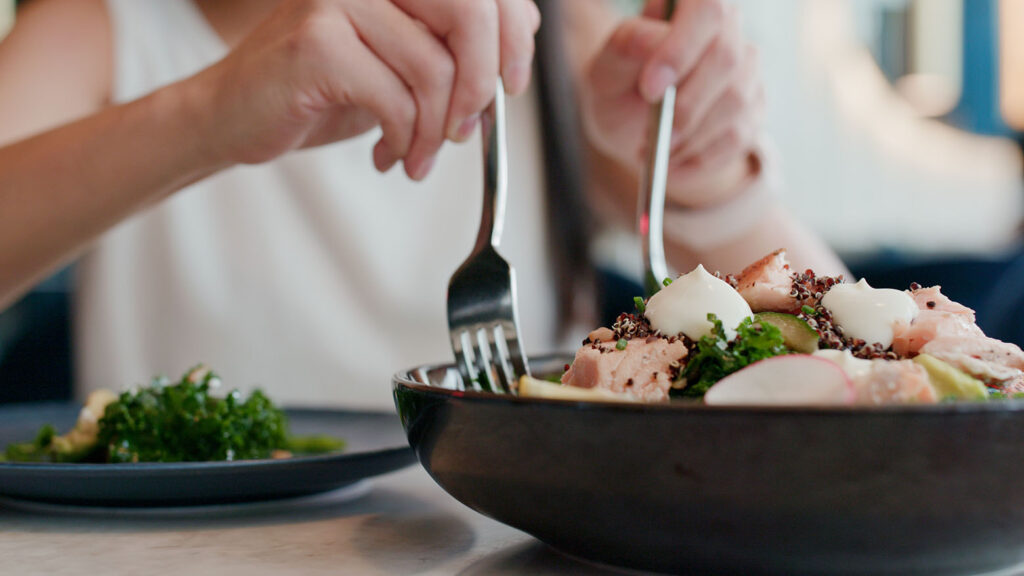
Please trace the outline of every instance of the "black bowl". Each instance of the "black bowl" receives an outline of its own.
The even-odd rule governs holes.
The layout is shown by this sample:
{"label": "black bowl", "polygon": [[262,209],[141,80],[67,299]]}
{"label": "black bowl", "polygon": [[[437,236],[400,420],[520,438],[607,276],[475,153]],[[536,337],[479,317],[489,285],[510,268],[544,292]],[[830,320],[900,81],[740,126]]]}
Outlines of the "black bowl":
{"label": "black bowl", "polygon": [[[526,532],[566,553],[618,566],[687,574],[963,574],[994,570],[1024,562],[1024,401],[865,408],[725,408],[686,402],[656,405],[540,400],[455,390],[458,373],[451,365],[419,367],[394,376],[394,398],[409,440],[425,470],[452,496],[481,513]],[[557,372],[569,358],[553,356],[530,360],[536,373]]]}

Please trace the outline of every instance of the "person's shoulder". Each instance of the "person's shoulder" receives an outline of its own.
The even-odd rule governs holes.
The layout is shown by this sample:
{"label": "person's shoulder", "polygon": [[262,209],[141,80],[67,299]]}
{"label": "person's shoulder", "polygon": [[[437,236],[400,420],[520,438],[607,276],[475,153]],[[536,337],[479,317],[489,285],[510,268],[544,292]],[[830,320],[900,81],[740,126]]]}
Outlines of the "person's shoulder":
{"label": "person's shoulder", "polygon": [[64,75],[69,82],[95,96],[104,100],[109,92],[112,72],[112,42],[111,26],[105,0],[32,0],[19,6],[13,28],[0,45],[0,57],[7,60],[5,68],[14,68],[43,65],[48,73]]}
{"label": "person's shoulder", "polygon": [[[29,31],[34,32],[42,27],[47,28],[52,39],[64,42],[76,42],[87,39],[103,40],[104,35],[109,42],[110,30],[106,0],[31,0],[20,5],[16,14],[15,28],[12,32],[12,38],[20,28],[23,34]],[[61,32],[65,35],[58,36],[56,32]]]}

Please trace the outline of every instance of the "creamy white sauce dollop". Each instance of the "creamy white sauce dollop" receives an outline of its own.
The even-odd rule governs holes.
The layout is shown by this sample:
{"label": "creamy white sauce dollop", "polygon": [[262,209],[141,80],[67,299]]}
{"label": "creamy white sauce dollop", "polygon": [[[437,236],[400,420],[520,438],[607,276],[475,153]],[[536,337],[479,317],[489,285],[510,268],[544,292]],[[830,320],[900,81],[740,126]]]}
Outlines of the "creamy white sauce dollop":
{"label": "creamy white sauce dollop", "polygon": [[841,327],[845,337],[861,339],[869,343],[879,343],[888,348],[893,342],[893,328],[898,323],[910,323],[918,315],[919,309],[912,297],[905,292],[892,289],[874,289],[864,279],[854,284],[837,284],[828,290],[822,300],[822,305],[831,312],[834,322]]}
{"label": "creamy white sauce dollop", "polygon": [[743,319],[752,315],[751,308],[739,293],[724,281],[707,272],[701,264],[696,269],[678,278],[650,298],[646,306],[645,315],[655,329],[668,336],[682,333],[694,341],[711,333],[713,326],[707,319],[708,313],[713,313],[721,320],[728,339],[735,337],[735,329]]}

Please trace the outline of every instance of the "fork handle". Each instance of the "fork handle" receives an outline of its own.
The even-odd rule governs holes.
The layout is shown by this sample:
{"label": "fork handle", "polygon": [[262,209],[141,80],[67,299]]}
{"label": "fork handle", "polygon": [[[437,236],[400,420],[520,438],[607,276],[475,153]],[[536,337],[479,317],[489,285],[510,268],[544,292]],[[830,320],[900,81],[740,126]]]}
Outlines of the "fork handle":
{"label": "fork handle", "polygon": [[507,131],[505,105],[505,94],[502,80],[498,77],[495,97],[481,115],[481,128],[484,174],[484,193],[481,222],[474,253],[490,247],[498,247],[503,231],[507,193]]}
{"label": "fork handle", "polygon": [[[648,297],[658,291],[669,274],[665,256],[663,222],[672,127],[673,127],[676,92],[676,86],[669,86],[660,103],[652,105],[650,115],[650,136],[646,161],[641,178],[641,186],[638,203],[638,228],[642,237],[642,257],[645,269],[644,276],[644,284]],[[677,3],[673,0],[666,2],[666,18],[670,19]]]}

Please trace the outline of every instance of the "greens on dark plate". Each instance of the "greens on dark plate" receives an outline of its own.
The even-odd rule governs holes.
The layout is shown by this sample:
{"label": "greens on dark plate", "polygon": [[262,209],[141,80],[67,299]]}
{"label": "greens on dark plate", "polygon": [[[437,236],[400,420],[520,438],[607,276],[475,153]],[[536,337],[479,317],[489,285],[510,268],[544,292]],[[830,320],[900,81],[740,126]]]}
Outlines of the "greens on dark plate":
{"label": "greens on dark plate", "polygon": [[229,461],[286,457],[294,453],[312,454],[344,450],[345,441],[327,436],[289,436],[286,415],[260,390],[255,390],[246,398],[236,389],[221,397],[211,393],[220,383],[219,377],[205,366],[198,366],[185,373],[179,382],[172,384],[161,378],[156,378],[147,386],[124,392],[117,396],[107,391],[99,391],[90,396],[73,429],[64,435],[57,435],[54,426],[44,425],[32,442],[8,445],[5,456],[7,461],[26,462],[107,462],[111,463]]}

